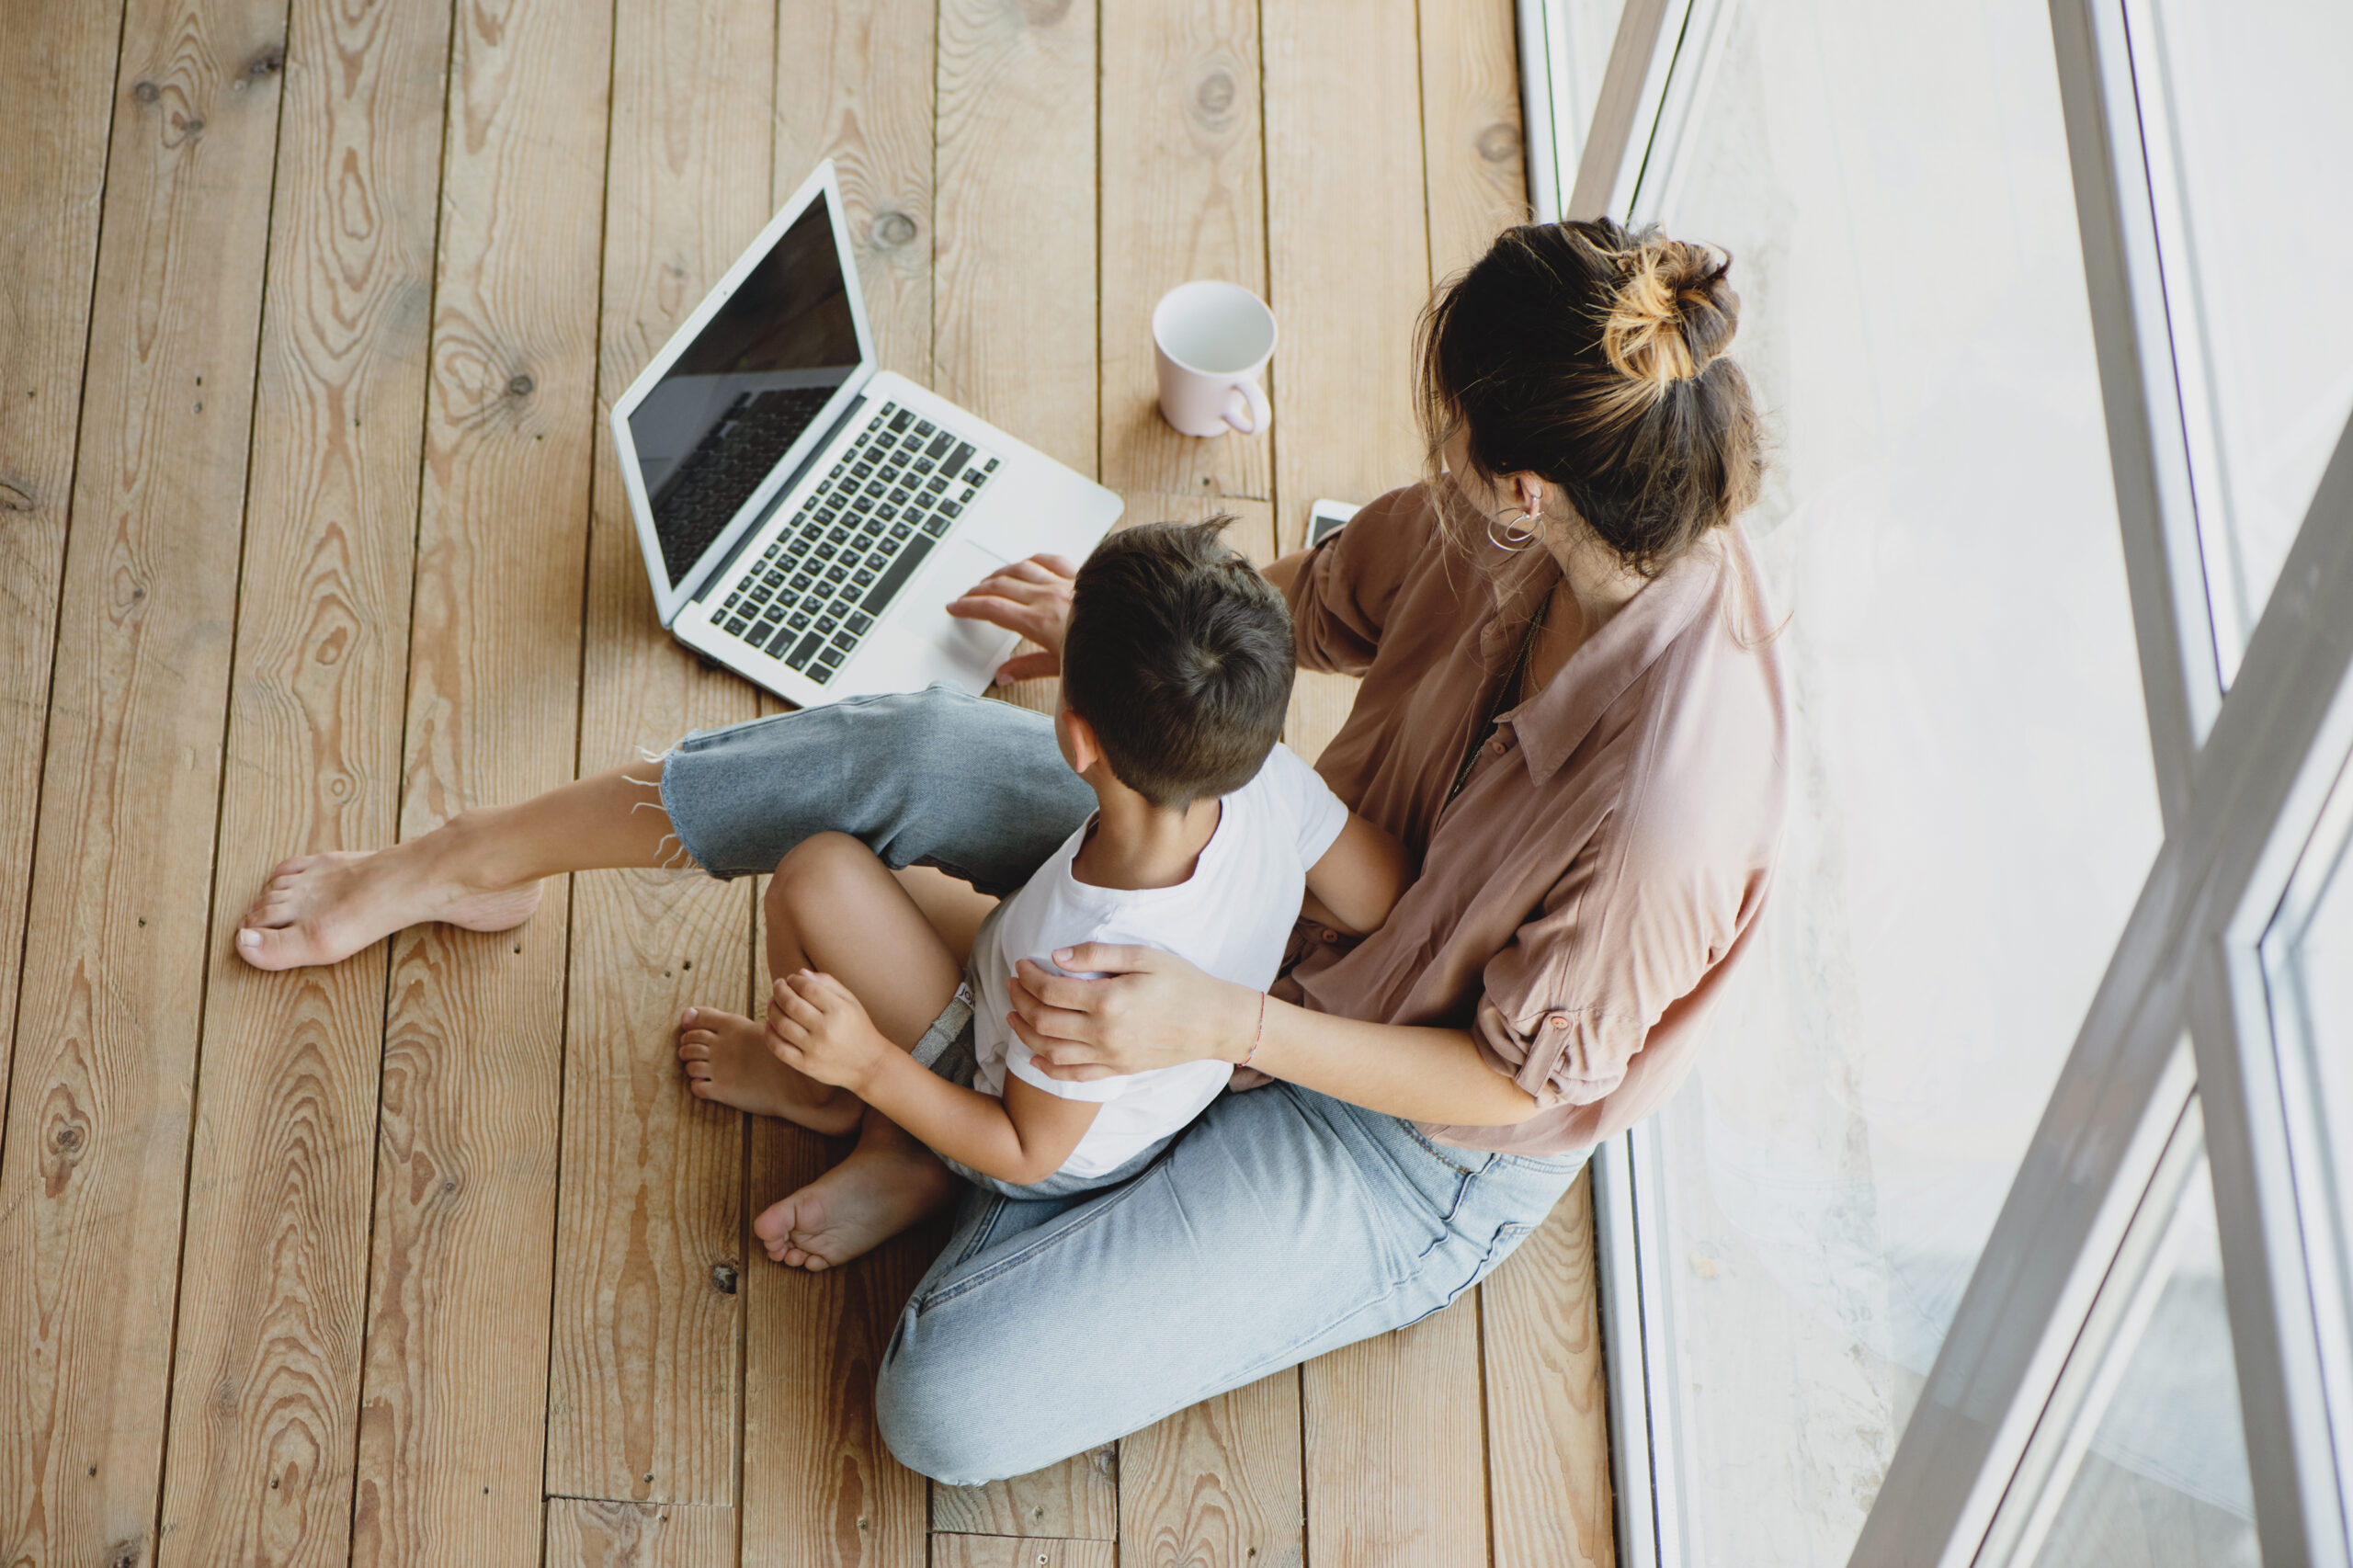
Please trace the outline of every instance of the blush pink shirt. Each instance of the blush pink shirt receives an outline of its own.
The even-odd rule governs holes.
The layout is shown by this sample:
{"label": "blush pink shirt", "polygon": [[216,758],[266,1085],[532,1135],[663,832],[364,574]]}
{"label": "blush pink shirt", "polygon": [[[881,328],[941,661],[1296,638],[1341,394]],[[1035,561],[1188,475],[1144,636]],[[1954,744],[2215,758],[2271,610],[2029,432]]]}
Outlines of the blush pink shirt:
{"label": "blush pink shirt", "polygon": [[[1717,529],[1663,570],[1594,634],[1535,698],[1504,711],[1492,739],[1477,741],[1501,685],[1514,674],[1528,623],[1561,576],[1541,547],[1506,555],[1476,533],[1443,528],[1425,486],[1413,485],[1377,499],[1313,553],[1290,589],[1301,667],[1362,676],[1351,716],[1315,765],[1344,801],[1403,839],[1422,867],[1381,929],[1359,940],[1303,926],[1305,952],[1273,994],[1317,1010],[1374,1022],[1468,1028],[1489,1063],[1537,1098],[1541,1109],[1516,1127],[1424,1127],[1432,1139],[1466,1149],[1546,1155],[1586,1148],[1651,1113],[1683,1079],[1733,970],[1748,946],[1770,881],[1786,801],[1786,720],[1772,619],[1738,528]],[[1461,794],[1447,799],[1467,749],[1481,748]]]}

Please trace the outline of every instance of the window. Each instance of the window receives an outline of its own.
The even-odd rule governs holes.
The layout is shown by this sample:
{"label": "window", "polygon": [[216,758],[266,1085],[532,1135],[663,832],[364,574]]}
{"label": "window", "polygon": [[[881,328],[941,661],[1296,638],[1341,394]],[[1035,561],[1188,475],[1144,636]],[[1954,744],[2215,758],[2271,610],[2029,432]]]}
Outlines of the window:
{"label": "window", "polygon": [[2075,1568],[2096,1562],[2121,1568],[2255,1568],[2259,1560],[2253,1522],[2252,1495],[2222,1287],[2221,1252],[2211,1185],[2201,1159],[2172,1219],[2163,1264],[2129,1333],[2109,1351],[2117,1369],[2100,1408],[2086,1414],[2084,1440],[2072,1446],[2073,1474],[2033,1555],[2016,1558],[2040,1568]]}
{"label": "window", "polygon": [[2353,1423],[2353,761],[2336,780],[2331,798],[2262,944],[2263,970],[2286,1109],[2288,1140],[2303,1241],[2313,1257],[2310,1287],[2321,1321],[2320,1349],[2328,1405],[2340,1428]]}
{"label": "window", "polygon": [[[1796,752],[1792,818],[1774,907],[1689,1085],[1659,1116],[1598,1153],[1596,1167],[1623,1562],[2143,1565],[2353,1561],[2336,1432],[2353,1432],[2353,329],[2333,280],[2353,239],[2344,151],[2353,141],[2353,11],[2312,0],[1997,0],[1963,9],[1862,0],[1629,0],[1586,127],[1554,127],[1555,187],[1534,176],[1539,215],[1611,213],[1728,246],[1745,302],[1738,350],[1774,424],[1776,472],[1746,527],[1785,610]],[[1523,40],[1563,34],[1571,0],[1523,0]]]}
{"label": "window", "polygon": [[2325,273],[2353,247],[2353,7],[2302,0],[2134,0],[2127,8],[2141,119],[2145,131],[2165,290],[2221,677],[2229,683],[2353,403],[2353,312],[2304,292],[2292,279],[2314,267]]}
{"label": "window", "polygon": [[1664,1254],[1644,1271],[1674,1349],[1685,1561],[1823,1564],[1847,1554],[2161,835],[2047,21],[2040,0],[1896,14],[1874,0],[1756,0],[1725,9],[1672,146],[1653,142],[1635,212],[1730,250],[1743,303],[1736,347],[1773,429],[1768,495],[1745,523],[1780,610],[1797,767],[1773,910],[1692,1081],[1653,1126]]}
{"label": "window", "polygon": [[1531,203],[1539,216],[1556,217],[1574,183],[1586,128],[1592,122],[1624,0],[1552,0],[1551,4],[1522,6],[1520,17],[1520,57]]}

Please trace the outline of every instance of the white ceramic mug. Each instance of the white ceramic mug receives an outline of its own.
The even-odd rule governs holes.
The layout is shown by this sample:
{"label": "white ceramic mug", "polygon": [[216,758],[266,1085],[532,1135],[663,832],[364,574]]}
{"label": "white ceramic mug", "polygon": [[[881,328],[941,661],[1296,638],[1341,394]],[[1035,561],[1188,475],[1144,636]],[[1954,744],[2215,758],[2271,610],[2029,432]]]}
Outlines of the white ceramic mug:
{"label": "white ceramic mug", "polygon": [[1188,436],[1210,437],[1231,429],[1245,435],[1258,435],[1271,425],[1271,406],[1256,379],[1276,348],[1276,324],[1269,308],[1248,290],[1229,282],[1204,280],[1183,283],[1162,297],[1153,312],[1152,327],[1156,351],[1160,411],[1172,427]]}

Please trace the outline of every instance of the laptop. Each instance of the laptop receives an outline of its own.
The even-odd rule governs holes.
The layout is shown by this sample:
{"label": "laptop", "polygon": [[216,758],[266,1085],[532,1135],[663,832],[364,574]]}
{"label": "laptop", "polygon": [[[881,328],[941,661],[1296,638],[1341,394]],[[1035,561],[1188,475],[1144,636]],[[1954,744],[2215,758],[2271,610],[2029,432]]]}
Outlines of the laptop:
{"label": "laptop", "polygon": [[663,625],[695,652],[802,707],[944,682],[979,692],[1018,641],[1011,632],[948,616],[943,606],[1000,566],[1041,551],[1082,559],[1119,517],[1120,497],[902,376],[878,369],[833,164],[826,161],[808,179],[611,409],[611,420],[624,481]]}

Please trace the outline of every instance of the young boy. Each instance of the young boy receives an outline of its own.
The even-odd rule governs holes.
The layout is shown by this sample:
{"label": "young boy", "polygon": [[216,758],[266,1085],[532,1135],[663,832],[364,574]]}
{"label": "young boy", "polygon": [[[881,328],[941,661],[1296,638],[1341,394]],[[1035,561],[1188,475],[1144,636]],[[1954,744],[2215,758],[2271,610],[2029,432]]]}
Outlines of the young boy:
{"label": "young boy", "polygon": [[[1410,872],[1397,840],[1349,812],[1309,767],[1276,743],[1293,679],[1293,639],[1283,600],[1210,524],[1142,526],[1107,537],[1076,575],[1055,729],[1064,758],[1097,794],[1100,810],[979,927],[964,965],[898,880],[858,840],[830,833],[807,841],[786,858],[770,891],[771,960],[779,970],[767,1024],[768,1047],[804,1079],[784,1115],[827,1132],[855,1125],[859,1101],[882,1112],[974,1182],[1018,1196],[1061,1196],[1121,1181],[1139,1170],[1217,1096],[1232,1071],[1214,1060],[1074,1084],[1043,1074],[1007,1023],[1012,965],[1086,941],[1147,945],[1176,952],[1217,975],[1261,991],[1273,981],[1306,890],[1342,925],[1368,931],[1384,919]],[[790,1251],[779,1204],[754,1226],[774,1258]]]}

